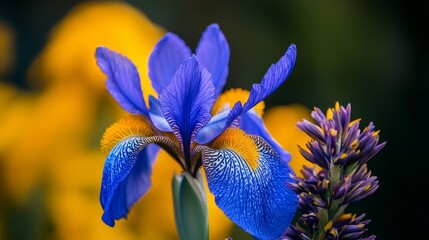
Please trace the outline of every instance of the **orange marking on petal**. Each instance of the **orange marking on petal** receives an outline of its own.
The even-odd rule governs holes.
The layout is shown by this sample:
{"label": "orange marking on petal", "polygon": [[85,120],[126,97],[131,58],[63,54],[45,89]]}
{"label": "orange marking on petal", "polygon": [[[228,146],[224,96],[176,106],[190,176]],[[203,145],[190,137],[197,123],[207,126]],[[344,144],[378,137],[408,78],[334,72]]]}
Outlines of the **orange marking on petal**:
{"label": "orange marking on petal", "polygon": [[108,128],[106,130],[103,136],[100,144],[103,151],[108,152],[119,142],[124,139],[130,136],[153,136],[154,134],[147,119],[142,116],[138,115],[130,115],[126,117],[113,124]]}
{"label": "orange marking on petal", "polygon": [[238,128],[229,128],[223,132],[210,146],[214,149],[231,149],[237,153],[246,160],[250,167],[254,170],[259,166],[259,154],[258,149],[253,139],[242,130]]}
{"label": "orange marking on petal", "polygon": [[359,122],[360,122],[361,119],[355,119],[357,120],[353,120],[353,121],[349,123],[348,127],[350,128],[351,127],[355,124]]}
{"label": "orange marking on petal", "polygon": [[333,118],[333,112],[331,108],[328,108],[326,113],[326,117],[328,120],[332,120]]}

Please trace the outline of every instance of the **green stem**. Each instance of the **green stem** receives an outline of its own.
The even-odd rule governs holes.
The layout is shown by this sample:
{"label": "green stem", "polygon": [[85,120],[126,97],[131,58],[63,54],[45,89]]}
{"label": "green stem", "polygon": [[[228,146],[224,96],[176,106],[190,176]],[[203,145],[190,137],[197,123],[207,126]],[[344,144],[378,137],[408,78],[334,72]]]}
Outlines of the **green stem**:
{"label": "green stem", "polygon": [[331,227],[332,223],[336,221],[337,218],[343,214],[344,208],[339,206],[342,199],[332,200],[334,194],[333,187],[339,183],[342,177],[342,169],[332,163],[329,170],[330,178],[329,176],[330,181],[328,190],[326,194],[326,198],[331,200],[328,208],[318,208],[319,220],[318,227],[315,234],[314,239],[320,240],[324,239],[326,235],[326,231]]}
{"label": "green stem", "polygon": [[182,172],[181,174],[173,176],[172,184],[174,207],[176,225],[179,237],[180,240],[208,240],[208,222],[207,203],[202,174],[198,171],[195,179],[189,172]]}

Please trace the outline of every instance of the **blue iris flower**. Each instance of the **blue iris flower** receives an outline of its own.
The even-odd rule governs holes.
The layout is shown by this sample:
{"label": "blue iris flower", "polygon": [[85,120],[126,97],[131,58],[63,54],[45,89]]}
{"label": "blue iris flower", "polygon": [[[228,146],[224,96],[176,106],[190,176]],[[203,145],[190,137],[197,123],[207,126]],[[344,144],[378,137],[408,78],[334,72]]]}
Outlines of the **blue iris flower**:
{"label": "blue iris flower", "polygon": [[116,220],[126,217],[132,205],[142,197],[150,189],[152,168],[155,162],[160,148],[168,152],[181,166],[183,170],[195,177],[202,165],[204,169],[210,192],[215,195],[216,203],[228,217],[247,232],[260,239],[275,239],[287,229],[295,213],[298,200],[297,195],[286,186],[286,182],[292,182],[290,175],[293,171],[288,164],[290,156],[268,133],[258,112],[257,105],[283,83],[289,75],[294,65],[296,57],[296,47],[292,44],[281,59],[270,67],[260,83],[254,84],[250,92],[242,90],[230,91],[225,98],[222,90],[227,78],[230,52],[228,44],[217,24],[212,24],[204,31],[194,54],[178,36],[169,32],[158,42],[149,59],[149,77],[159,97],[150,96],[148,105],[144,99],[137,70],[133,63],[126,57],[105,47],[99,47],[96,51],[97,64],[107,77],[106,83],[107,89],[113,97],[130,115],[109,127],[103,136],[102,145],[108,153],[103,172],[100,200],[104,211],[102,218],[107,225],[114,226]]}

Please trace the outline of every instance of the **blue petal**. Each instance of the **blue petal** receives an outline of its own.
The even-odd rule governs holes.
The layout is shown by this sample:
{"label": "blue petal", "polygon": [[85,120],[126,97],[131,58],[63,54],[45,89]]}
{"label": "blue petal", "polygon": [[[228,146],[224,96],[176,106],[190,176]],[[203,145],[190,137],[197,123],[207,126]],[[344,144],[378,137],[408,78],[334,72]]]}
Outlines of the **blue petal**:
{"label": "blue petal", "polygon": [[234,107],[232,109],[223,111],[222,113],[215,115],[213,121],[212,120],[204,127],[198,133],[196,137],[196,141],[201,144],[206,144],[212,141],[229,127],[233,125],[234,120],[241,114],[242,110],[242,106],[240,101],[235,103]]}
{"label": "blue petal", "polygon": [[112,227],[115,225],[115,220],[126,217],[132,205],[144,195],[148,190],[151,184],[152,167],[156,157],[159,147],[155,145],[147,145],[143,137],[130,137],[118,143],[110,152],[106,160],[103,173],[100,197],[100,201],[104,211],[102,219],[106,224]]}
{"label": "blue petal", "polygon": [[[283,57],[275,64],[271,65],[271,66],[263,78],[260,84],[253,84],[252,89],[249,95],[247,102],[243,105],[239,104],[235,104],[228,117],[227,125],[229,124],[240,115],[248,111],[278,88],[287,78],[290,74],[293,67],[295,63],[296,57],[296,47],[293,43],[288,49]],[[225,126],[226,129],[229,126]]]}
{"label": "blue petal", "polygon": [[121,106],[125,110],[132,114],[138,114],[147,115],[147,109],[141,88],[140,79],[135,65],[127,58],[119,54],[104,47],[98,47],[96,51],[97,64],[100,68],[107,76],[106,85],[107,89],[114,98]]}
{"label": "blue petal", "polygon": [[165,118],[160,107],[158,99],[157,99],[151,95],[149,97],[149,103],[150,107],[149,111],[149,115],[152,122],[157,129],[164,132],[172,132],[172,130],[169,124]]}
{"label": "blue petal", "polygon": [[159,100],[162,111],[172,129],[175,135],[181,143],[186,157],[188,156],[191,144],[192,144],[198,131],[209,122],[211,115],[210,111],[214,103],[214,98],[215,90],[211,80],[210,73],[202,66],[199,63],[194,55],[181,66],[175,74],[170,84],[163,90],[159,96]]}
{"label": "blue petal", "polygon": [[167,33],[158,43],[151,54],[149,60],[149,75],[153,87],[159,95],[163,89],[167,87],[175,73],[181,64],[187,60],[191,55],[190,49],[186,46],[185,42],[181,39],[175,34],[171,33]]}
{"label": "blue petal", "polygon": [[260,84],[254,84],[250,93],[249,98],[242,108],[244,112],[248,111],[278,88],[287,78],[290,74],[295,63],[296,57],[296,47],[293,43],[288,49],[284,56],[275,64],[271,65],[267,72],[263,78]]}
{"label": "blue petal", "polygon": [[289,162],[291,158],[291,155],[283,149],[283,147],[279,144],[275,140],[268,131],[265,126],[263,120],[259,117],[255,111],[251,110],[242,115],[240,121],[240,129],[244,130],[247,133],[253,135],[257,135],[261,137],[269,144],[275,149],[280,156],[283,161]]}
{"label": "blue petal", "polygon": [[229,46],[224,35],[217,24],[212,24],[207,27],[200,40],[196,50],[196,54],[201,64],[211,73],[214,86],[216,90],[216,96],[221,93],[226,81],[228,74],[229,69],[228,68],[230,53]]}
{"label": "blue petal", "polygon": [[208,148],[203,151],[203,165],[206,173],[209,189],[215,196],[215,200],[217,204],[232,221],[258,239],[275,239],[284,233],[288,227],[295,213],[298,201],[297,195],[284,184],[293,181],[289,175],[292,171],[286,162],[281,159],[274,149],[269,146],[261,137],[253,136],[254,141],[257,146],[260,155],[259,160],[259,166],[254,171],[241,156],[231,149],[227,149],[215,150]]}
{"label": "blue petal", "polygon": [[229,114],[230,110],[224,110],[212,117],[207,125],[202,128],[201,129],[197,134],[195,139],[198,143],[202,144],[206,144],[212,140],[217,136],[224,130],[224,126],[226,125],[227,117]]}

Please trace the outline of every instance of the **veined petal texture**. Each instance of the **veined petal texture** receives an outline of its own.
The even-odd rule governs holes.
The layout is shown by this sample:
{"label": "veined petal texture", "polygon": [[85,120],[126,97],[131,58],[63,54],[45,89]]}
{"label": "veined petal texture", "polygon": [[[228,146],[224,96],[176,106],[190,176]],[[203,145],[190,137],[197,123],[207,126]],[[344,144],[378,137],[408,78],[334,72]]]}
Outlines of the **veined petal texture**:
{"label": "veined petal texture", "polygon": [[260,84],[253,84],[252,89],[250,93],[248,101],[244,104],[243,109],[244,112],[249,110],[273,92],[287,79],[290,74],[295,63],[296,57],[296,47],[293,43],[288,49],[282,58],[276,63],[271,65],[267,72],[263,78]]}
{"label": "veined petal texture", "polygon": [[[280,156],[283,161],[289,162],[291,158],[291,155],[283,149],[283,148],[271,135],[268,131],[262,119],[252,110],[250,110],[242,115],[240,121],[240,128],[244,130],[247,133],[253,135],[257,135],[261,137],[270,145],[275,149]],[[284,134],[289,134],[285,132]]]}
{"label": "veined petal texture", "polygon": [[229,62],[230,52],[229,46],[226,39],[224,35],[220,29],[218,24],[212,24],[207,27],[202,36],[200,40],[196,49],[196,54],[198,59],[205,68],[211,73],[214,86],[216,90],[216,97],[221,93],[226,81],[228,74],[229,69],[228,66]]}
{"label": "veined petal texture", "polygon": [[167,87],[178,68],[182,64],[191,56],[191,50],[185,45],[187,44],[174,33],[167,33],[158,43],[151,54],[149,60],[149,75],[153,87],[159,95],[165,87]]}
{"label": "veined petal texture", "polygon": [[[205,148],[202,153],[203,165],[207,178],[209,189],[215,196],[216,203],[232,221],[258,239],[275,239],[284,233],[288,227],[295,213],[298,201],[297,195],[286,186],[286,182],[293,182],[289,175],[292,171],[286,162],[281,159],[275,150],[260,137],[247,135],[247,140],[235,134],[225,140],[226,145],[221,149]],[[244,144],[249,144],[249,139],[252,141],[257,152],[256,162],[250,158],[256,157],[253,153],[245,153],[253,146],[241,146]]]}
{"label": "veined petal texture", "polygon": [[127,58],[116,52],[112,51],[105,47],[97,47],[96,53],[97,63],[100,68],[107,76],[106,85],[109,92],[115,100],[119,103],[122,108],[132,114],[141,114],[147,116],[148,112],[141,87],[140,78],[135,65]]}
{"label": "veined petal texture", "polygon": [[236,118],[243,113],[248,111],[278,88],[287,78],[290,74],[295,63],[296,57],[296,47],[293,43],[288,49],[282,58],[276,63],[271,65],[267,72],[263,78],[260,84],[253,84],[252,89],[249,95],[247,102],[243,105],[239,104],[235,104],[228,117],[227,124],[231,123]]}
{"label": "veined petal texture", "polygon": [[159,96],[160,107],[163,113],[174,133],[181,143],[185,155],[190,153],[190,147],[194,141],[196,133],[205,125],[209,122],[211,116],[210,112],[214,102],[215,89],[212,83],[210,73],[200,65],[196,57],[192,56],[178,69],[169,85],[165,88]]}
{"label": "veined petal texture", "polygon": [[133,204],[149,190],[151,183],[152,166],[156,158],[159,147],[155,145],[147,145],[153,141],[146,141],[146,137],[132,136],[123,140],[114,146],[108,155],[104,166],[100,197],[100,201],[104,211],[102,218],[106,224],[113,227],[115,224],[115,220],[126,217]]}

